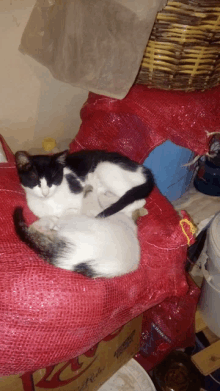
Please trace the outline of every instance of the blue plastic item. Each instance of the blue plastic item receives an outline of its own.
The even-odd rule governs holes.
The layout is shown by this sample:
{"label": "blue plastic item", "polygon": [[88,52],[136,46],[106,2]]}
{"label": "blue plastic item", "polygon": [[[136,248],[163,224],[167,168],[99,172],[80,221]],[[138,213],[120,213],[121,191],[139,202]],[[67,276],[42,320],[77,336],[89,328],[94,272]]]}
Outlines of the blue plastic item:
{"label": "blue plastic item", "polygon": [[220,196],[220,167],[215,165],[213,162],[207,160],[207,159],[204,161],[200,159],[199,164],[199,168],[196,176],[194,181],[194,185],[197,190],[205,194],[212,196]]}
{"label": "blue plastic item", "polygon": [[178,199],[186,190],[191,181],[193,173],[193,170],[189,169],[189,167],[181,167],[185,164],[192,160],[194,156],[192,152],[186,148],[180,147],[169,141],[167,141],[161,145],[157,147],[153,150],[145,161],[144,165],[152,170],[156,181],[157,186],[163,195],[164,195],[171,201]]}

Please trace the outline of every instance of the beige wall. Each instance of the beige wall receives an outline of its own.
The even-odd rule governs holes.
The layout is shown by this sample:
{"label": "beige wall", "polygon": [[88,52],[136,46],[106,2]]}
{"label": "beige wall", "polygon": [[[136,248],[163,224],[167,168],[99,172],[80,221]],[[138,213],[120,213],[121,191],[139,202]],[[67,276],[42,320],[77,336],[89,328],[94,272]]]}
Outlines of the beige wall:
{"label": "beige wall", "polygon": [[87,98],[88,92],[83,90],[58,81],[53,78],[48,70],[29,57],[22,54],[18,51],[21,36],[36,0],[1,0],[0,3],[0,118],[0,132],[5,138],[11,148],[14,152],[19,149],[41,148],[42,141],[44,137],[54,137],[58,142],[67,139],[72,139],[78,131],[80,123],[80,109]]}

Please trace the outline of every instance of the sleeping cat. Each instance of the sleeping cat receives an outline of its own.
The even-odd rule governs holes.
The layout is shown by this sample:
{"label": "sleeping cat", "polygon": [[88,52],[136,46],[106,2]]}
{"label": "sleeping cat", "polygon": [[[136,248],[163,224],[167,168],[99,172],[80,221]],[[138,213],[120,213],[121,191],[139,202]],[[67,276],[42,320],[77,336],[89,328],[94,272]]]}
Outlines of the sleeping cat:
{"label": "sleeping cat", "polygon": [[25,191],[28,205],[32,212],[38,217],[51,216],[55,216],[59,217],[68,210],[72,213],[81,214],[82,203],[84,192],[87,186],[91,186],[95,192],[99,195],[109,192],[115,195],[117,198],[115,202],[104,210],[100,212],[99,217],[107,217],[122,210],[133,211],[144,206],[146,197],[150,194],[154,186],[154,181],[153,176],[150,170],[124,156],[117,153],[98,150],[86,150],[70,154],[66,151],[53,155],[39,155],[31,156],[26,152],[20,151],[15,154],[17,168],[21,183]]}
{"label": "sleeping cat", "polygon": [[[60,268],[77,272],[86,276],[95,278],[100,277],[110,278],[128,273],[137,269],[140,259],[140,252],[139,243],[137,237],[137,227],[128,213],[119,212],[105,219],[97,217],[86,216],[85,214],[79,215],[72,214],[68,211],[59,218],[52,216],[43,217],[28,227],[25,222],[23,216],[22,208],[16,208],[14,214],[14,222],[16,231],[21,240],[24,242],[44,259],[50,263]],[[102,195],[98,198],[96,193],[93,191],[86,197],[87,203],[86,207],[84,202],[82,213],[88,213],[91,209],[95,215],[105,207],[115,201],[115,196],[109,195]]]}

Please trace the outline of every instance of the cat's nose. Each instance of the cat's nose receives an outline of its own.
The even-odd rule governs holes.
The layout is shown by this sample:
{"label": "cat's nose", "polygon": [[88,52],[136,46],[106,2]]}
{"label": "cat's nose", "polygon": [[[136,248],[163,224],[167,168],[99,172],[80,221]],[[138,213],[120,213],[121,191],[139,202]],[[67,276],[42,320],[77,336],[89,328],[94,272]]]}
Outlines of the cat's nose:
{"label": "cat's nose", "polygon": [[42,188],[42,193],[44,197],[47,197],[49,193],[49,189],[48,188],[44,188],[43,190]]}

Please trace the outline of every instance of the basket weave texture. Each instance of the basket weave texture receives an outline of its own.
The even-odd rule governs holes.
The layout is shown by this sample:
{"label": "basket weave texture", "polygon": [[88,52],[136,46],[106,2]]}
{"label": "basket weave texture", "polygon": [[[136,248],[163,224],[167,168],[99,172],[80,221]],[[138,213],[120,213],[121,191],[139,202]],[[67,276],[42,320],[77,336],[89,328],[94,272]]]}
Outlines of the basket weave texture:
{"label": "basket weave texture", "polygon": [[141,65],[136,81],[139,84],[144,84],[154,88],[180,90],[188,91],[209,89],[220,84],[220,1],[214,0],[190,0],[172,1],[170,0],[161,12],[158,13],[152,31],[150,38],[146,47]]}

